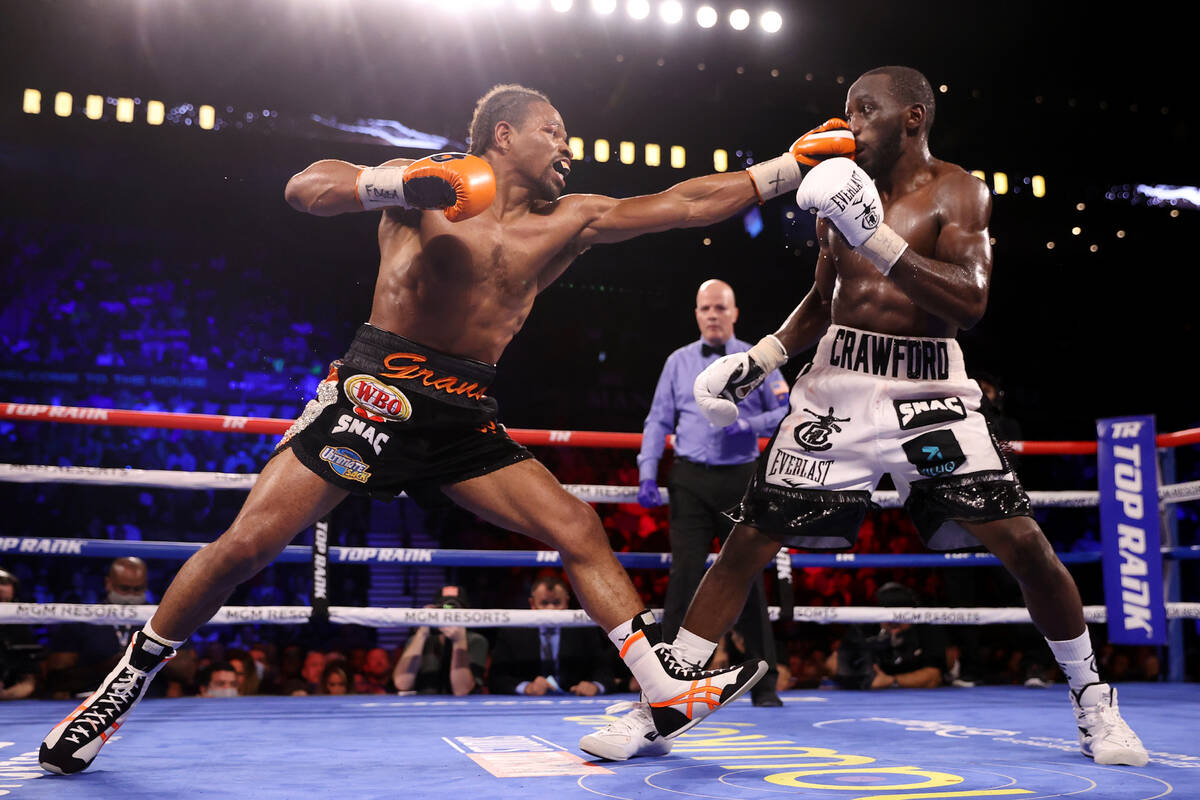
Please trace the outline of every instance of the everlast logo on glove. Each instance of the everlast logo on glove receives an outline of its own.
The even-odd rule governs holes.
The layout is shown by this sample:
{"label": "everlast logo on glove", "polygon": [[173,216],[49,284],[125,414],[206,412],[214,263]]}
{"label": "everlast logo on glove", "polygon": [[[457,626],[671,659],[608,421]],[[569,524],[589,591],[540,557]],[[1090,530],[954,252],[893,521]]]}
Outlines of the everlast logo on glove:
{"label": "everlast logo on glove", "polygon": [[902,431],[929,425],[966,419],[966,411],[960,398],[956,397],[943,397],[920,400],[893,401]]}
{"label": "everlast logo on glove", "polygon": [[909,461],[917,468],[917,472],[927,477],[937,477],[953,473],[965,463],[966,458],[953,432],[948,430],[939,430],[930,432],[903,443],[902,446]]}

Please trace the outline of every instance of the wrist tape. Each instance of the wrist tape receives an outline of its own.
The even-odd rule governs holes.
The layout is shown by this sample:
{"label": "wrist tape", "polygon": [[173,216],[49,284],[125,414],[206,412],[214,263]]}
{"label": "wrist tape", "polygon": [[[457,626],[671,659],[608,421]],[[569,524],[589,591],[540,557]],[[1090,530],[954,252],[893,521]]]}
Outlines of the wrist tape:
{"label": "wrist tape", "polygon": [[884,276],[888,275],[892,267],[908,247],[908,243],[885,223],[881,223],[874,234],[856,248],[855,251],[861,254],[871,261]]}
{"label": "wrist tape", "polygon": [[356,178],[355,193],[362,207],[367,210],[389,207],[411,208],[404,195],[403,177],[406,167],[394,166],[381,166],[379,167],[367,167],[360,170]]}
{"label": "wrist tape", "polygon": [[800,166],[795,157],[790,152],[770,160],[752,165],[745,170],[749,173],[753,185],[761,203],[782,194],[795,191],[799,187],[802,177]]}
{"label": "wrist tape", "polygon": [[764,373],[769,373],[783,365],[789,359],[786,350],[778,338],[769,333],[748,351],[748,355],[763,369]]}

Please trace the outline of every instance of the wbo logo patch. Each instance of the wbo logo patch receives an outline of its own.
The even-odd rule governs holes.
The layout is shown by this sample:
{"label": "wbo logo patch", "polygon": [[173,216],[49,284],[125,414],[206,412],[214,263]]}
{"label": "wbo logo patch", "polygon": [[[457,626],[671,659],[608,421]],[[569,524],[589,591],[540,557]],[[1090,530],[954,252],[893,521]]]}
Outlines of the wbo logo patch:
{"label": "wbo logo patch", "polygon": [[320,458],[328,463],[333,471],[341,477],[365,484],[371,476],[369,465],[364,462],[359,454],[352,448],[326,445],[320,452]]}
{"label": "wbo logo patch", "polygon": [[901,444],[908,459],[916,468],[919,474],[928,477],[937,477],[955,472],[966,462],[966,458],[958,441],[953,432],[948,430],[938,430],[924,434]]}
{"label": "wbo logo patch", "polygon": [[342,390],[355,407],[355,413],[373,422],[396,421],[407,421],[412,416],[412,406],[407,397],[399,390],[380,381],[371,375],[357,374],[346,379]]}

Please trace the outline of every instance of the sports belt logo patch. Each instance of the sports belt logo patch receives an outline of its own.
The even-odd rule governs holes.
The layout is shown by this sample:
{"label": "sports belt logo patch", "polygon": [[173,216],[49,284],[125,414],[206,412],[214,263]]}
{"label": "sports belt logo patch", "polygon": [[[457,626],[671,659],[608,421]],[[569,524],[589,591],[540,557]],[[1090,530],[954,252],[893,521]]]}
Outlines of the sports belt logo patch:
{"label": "sports belt logo patch", "polygon": [[968,415],[961,399],[957,397],[939,397],[921,400],[893,401],[901,429],[907,430],[928,425],[965,419]]}
{"label": "sports belt logo patch", "polygon": [[371,476],[368,465],[355,450],[345,447],[331,446],[327,445],[320,451],[320,458],[328,463],[334,472],[345,479],[352,480],[365,484]]}
{"label": "sports belt logo patch", "polygon": [[938,430],[924,434],[901,444],[908,459],[916,468],[919,474],[928,477],[936,477],[953,473],[967,461],[955,434],[949,430]]}
{"label": "sports belt logo patch", "polygon": [[355,407],[355,413],[373,422],[402,421],[409,419],[412,413],[412,407],[407,397],[399,390],[380,381],[371,375],[357,374],[346,379],[342,390]]}
{"label": "sports belt logo patch", "polygon": [[809,409],[804,409],[805,413],[813,415],[816,419],[800,423],[794,430],[793,435],[797,444],[808,451],[822,451],[830,449],[832,445],[828,438],[835,432],[841,432],[841,428],[837,423],[850,421],[850,418],[837,418],[831,406],[827,415],[821,415]]}

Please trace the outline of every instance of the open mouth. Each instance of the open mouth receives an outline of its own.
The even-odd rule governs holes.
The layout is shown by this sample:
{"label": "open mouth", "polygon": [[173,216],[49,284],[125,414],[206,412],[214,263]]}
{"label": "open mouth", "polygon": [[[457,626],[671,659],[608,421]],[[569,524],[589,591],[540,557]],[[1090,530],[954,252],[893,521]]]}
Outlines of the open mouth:
{"label": "open mouth", "polygon": [[563,159],[553,163],[553,169],[565,179],[571,172],[569,160]]}

